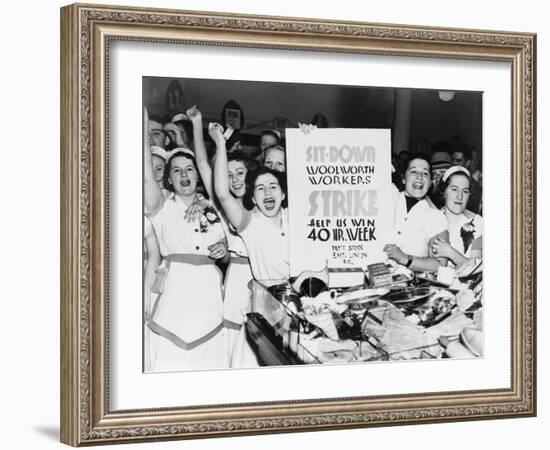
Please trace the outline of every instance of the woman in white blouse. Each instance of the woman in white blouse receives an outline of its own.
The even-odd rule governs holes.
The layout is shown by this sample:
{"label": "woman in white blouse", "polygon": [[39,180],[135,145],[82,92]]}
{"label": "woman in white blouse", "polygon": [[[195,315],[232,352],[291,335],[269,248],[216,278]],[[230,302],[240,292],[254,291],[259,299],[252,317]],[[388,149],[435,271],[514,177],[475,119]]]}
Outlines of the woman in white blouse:
{"label": "woman in white blouse", "polygon": [[482,246],[483,220],[481,216],[466,209],[467,204],[470,197],[471,179],[469,171],[465,168],[460,166],[453,166],[447,170],[442,179],[445,199],[444,213],[448,223],[449,240],[435,239],[432,244],[432,253],[448,258],[455,267],[460,267],[464,265],[470,260],[482,257]]}
{"label": "woman in white blouse", "polygon": [[209,132],[217,147],[216,160],[214,170],[215,192],[229,221],[242,238],[246,246],[250,262],[252,273],[255,279],[266,284],[278,283],[289,278],[288,239],[288,216],[286,206],[286,187],[284,174],[266,167],[262,167],[248,173],[246,179],[246,191],[241,203],[231,193],[229,187],[227,159],[222,127],[217,124],[210,124]]}
{"label": "woman in white blouse", "polygon": [[447,221],[443,213],[435,207],[427,197],[431,179],[431,169],[429,159],[426,155],[416,154],[411,156],[405,165],[406,169],[403,175],[404,190],[400,192],[395,190],[393,199],[394,241],[385,245],[384,250],[389,258],[415,271],[424,272],[436,272],[439,266],[446,263],[445,259],[438,260],[439,255],[432,254],[429,243],[438,236],[444,240],[448,239],[447,226]]}
{"label": "woman in white blouse", "polygon": [[[226,367],[228,365],[222,330],[223,313],[222,292],[222,274],[214,262],[227,255],[227,244],[222,226],[216,211],[212,208],[206,208],[191,221],[187,216],[188,209],[200,199],[197,193],[199,178],[193,151],[183,148],[175,149],[166,163],[163,186],[171,192],[168,198],[164,197],[154,176],[148,140],[144,140],[144,195],[145,209],[155,231],[161,253],[167,264],[167,272],[161,295],[157,299],[151,311],[148,323],[149,328],[159,336],[155,356],[151,362],[153,372]],[[144,120],[147,124],[147,114],[145,110]]]}

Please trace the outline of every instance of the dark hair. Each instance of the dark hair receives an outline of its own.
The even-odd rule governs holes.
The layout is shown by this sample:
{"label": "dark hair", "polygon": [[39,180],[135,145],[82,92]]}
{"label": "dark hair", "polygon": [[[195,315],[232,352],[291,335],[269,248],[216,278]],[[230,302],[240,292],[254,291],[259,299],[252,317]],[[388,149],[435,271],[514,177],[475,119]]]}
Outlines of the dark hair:
{"label": "dark hair", "polygon": [[[196,165],[194,157],[189,154],[189,153],[181,151],[177,151],[172,155],[168,159],[164,168],[163,179],[163,184],[164,188],[174,193],[174,187],[169,181],[170,173],[172,162],[176,157],[183,157],[188,159],[192,161],[196,169]],[[200,182],[200,176],[199,179]]]}
{"label": "dark hair", "polygon": [[325,115],[321,113],[317,113],[312,119],[311,124],[317,126],[317,128],[329,128],[329,124],[327,119]]}
{"label": "dark hair", "polygon": [[[472,190],[473,181],[472,178],[462,171],[458,171],[449,176],[445,182],[441,181],[434,188],[433,194],[437,196],[442,199],[443,205],[441,206],[445,206],[445,191],[449,186],[452,178],[456,175],[461,175],[468,179],[470,191]],[[471,196],[471,191],[470,194]]]}
{"label": "dark hair", "polygon": [[248,210],[252,210],[255,205],[253,201],[256,180],[260,176],[266,174],[272,174],[277,180],[281,189],[285,196],[281,204],[282,207],[287,207],[288,201],[286,193],[286,178],[284,174],[262,166],[248,172],[245,179],[246,189],[243,199],[243,206]]}
{"label": "dark hair", "polygon": [[408,156],[403,165],[403,171],[402,175],[404,176],[406,171],[409,167],[411,162],[414,160],[418,159],[425,160],[429,167],[430,172],[431,170],[431,165],[430,158],[427,154],[423,153],[418,153]]}
{"label": "dark hair", "polygon": [[243,163],[247,169],[248,170],[253,170],[257,168],[257,163],[246,155],[245,153],[240,150],[235,150],[237,151],[229,152],[227,155],[227,160],[228,162],[233,161],[238,161]]}
{"label": "dark hair", "polygon": [[158,114],[154,113],[152,113],[148,115],[149,122],[156,122],[162,125],[165,123],[165,122],[162,116]]}

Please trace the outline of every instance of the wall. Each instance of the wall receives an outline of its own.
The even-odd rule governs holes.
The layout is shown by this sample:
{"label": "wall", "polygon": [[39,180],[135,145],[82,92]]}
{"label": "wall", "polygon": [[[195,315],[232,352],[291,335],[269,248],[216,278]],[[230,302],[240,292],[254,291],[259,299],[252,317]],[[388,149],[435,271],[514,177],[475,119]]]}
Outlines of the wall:
{"label": "wall", "polygon": [[[394,119],[395,89],[290,83],[271,83],[218,80],[180,79],[187,106],[195,104],[200,108],[206,121],[220,121],[221,111],[226,101],[233,99],[242,107],[246,120],[245,127],[249,128],[259,123],[270,121],[275,117],[286,117],[295,127],[298,122],[309,122],[318,111],[325,114],[331,127],[358,128],[392,128]],[[472,92],[457,92],[453,101],[446,103],[439,100],[436,90],[415,89],[412,94],[410,139],[413,143],[419,138],[424,138],[433,143],[442,140],[450,140],[454,134],[460,135],[463,140],[481,149],[481,94]],[[151,112],[166,112],[165,93],[173,78],[147,77],[144,81],[144,101]],[[248,132],[258,135],[266,126],[260,126]]]}
{"label": "wall", "polygon": [[[59,409],[59,79],[59,8],[63,1],[23,1],[3,4],[2,47],[2,129],[5,136],[3,148],[6,156],[1,178],[3,219],[0,223],[2,242],[2,299],[3,322],[0,328],[2,343],[1,395],[2,403],[2,447],[8,449],[50,449],[63,447],[57,441]],[[547,448],[546,440],[550,428],[548,388],[548,346],[550,331],[545,322],[550,315],[548,284],[541,282],[550,269],[543,252],[550,244],[546,230],[550,224],[544,196],[550,189],[550,177],[539,176],[539,184],[539,310],[539,416],[535,418],[324,432],[302,434],[261,436],[187,442],[158,443],[116,447],[138,449],[265,449],[298,448],[308,449],[361,448],[484,449]],[[335,2],[316,2],[237,0],[230,2],[219,0],[133,0],[120,2],[145,7],[155,5],[167,7],[380,22],[437,25],[470,28],[483,28],[538,32],[539,79],[538,92],[538,121],[539,173],[543,175],[550,162],[547,150],[550,144],[546,124],[550,123],[550,98],[546,81],[550,78],[550,35],[543,3],[530,0],[520,2],[501,1],[493,3],[465,0],[450,9],[440,1],[421,2],[397,1],[361,2],[342,0]]]}

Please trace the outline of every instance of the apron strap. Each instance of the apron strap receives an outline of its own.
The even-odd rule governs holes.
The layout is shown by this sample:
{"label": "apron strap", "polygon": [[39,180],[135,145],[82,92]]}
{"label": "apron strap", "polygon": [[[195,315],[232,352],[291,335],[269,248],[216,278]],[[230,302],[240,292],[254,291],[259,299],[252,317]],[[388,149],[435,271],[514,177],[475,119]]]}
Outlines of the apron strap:
{"label": "apron strap", "polygon": [[178,263],[183,263],[195,265],[199,265],[214,264],[214,260],[205,255],[195,254],[182,253],[180,254],[168,254],[165,258],[168,264],[175,262]]}

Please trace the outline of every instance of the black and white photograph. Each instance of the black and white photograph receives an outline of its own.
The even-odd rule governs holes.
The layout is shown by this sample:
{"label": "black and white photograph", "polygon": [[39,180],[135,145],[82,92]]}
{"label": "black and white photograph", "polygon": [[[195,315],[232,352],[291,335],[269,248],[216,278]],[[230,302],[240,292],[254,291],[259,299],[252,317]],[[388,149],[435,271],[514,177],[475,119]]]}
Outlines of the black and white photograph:
{"label": "black and white photograph", "polygon": [[482,117],[483,91],[424,89],[143,76],[143,370],[147,373],[320,364],[381,363],[419,359],[431,365],[442,359],[483,358],[483,140]]}
{"label": "black and white photograph", "polygon": [[[52,81],[43,80],[39,95],[51,95],[52,82],[59,85],[59,116],[45,113],[37,120],[8,105],[4,111],[19,118],[28,134],[58,136],[61,152],[30,179],[34,197],[14,197],[33,220],[11,222],[25,233],[8,253],[29,260],[20,247],[35,237],[59,252],[58,308],[41,305],[56,260],[30,275],[28,263],[10,262],[19,275],[8,284],[36,289],[35,301],[11,301],[41,311],[30,335],[33,348],[47,344],[46,323],[53,323],[59,343],[59,359],[41,350],[17,360],[18,374],[54,367],[60,411],[34,407],[56,403],[52,382],[41,374],[24,397],[14,391],[11,410],[38,418],[36,433],[14,433],[15,442],[36,441],[43,433],[70,446],[141,443],[162,449],[175,440],[192,447],[224,446],[329,448],[351,442],[369,446],[472,447],[472,442],[518,448],[542,430],[540,399],[545,387],[539,376],[546,360],[536,353],[545,330],[537,326],[545,305],[536,301],[544,282],[536,274],[545,256],[536,252],[544,233],[538,233],[537,185],[546,152],[536,152],[541,88],[542,18],[506,4],[498,10],[482,4],[463,5],[449,14],[434,4],[317,4],[201,2],[127,5],[62,5],[56,18],[40,14],[59,30],[43,34],[61,57]],[[41,208],[51,210],[60,226],[57,243],[44,237]],[[57,211],[35,195],[53,186],[59,201]],[[11,330],[12,351],[25,355],[16,330]],[[7,89],[22,108],[22,89]],[[29,48],[20,55],[52,56]],[[46,177],[59,173],[59,190]]]}

